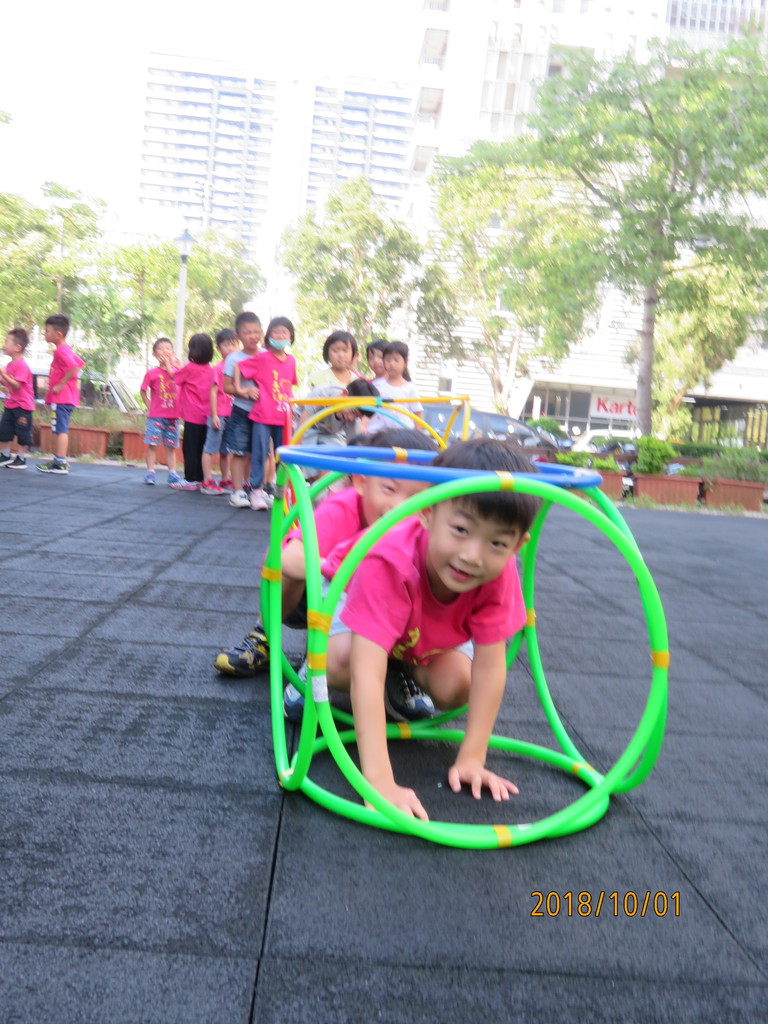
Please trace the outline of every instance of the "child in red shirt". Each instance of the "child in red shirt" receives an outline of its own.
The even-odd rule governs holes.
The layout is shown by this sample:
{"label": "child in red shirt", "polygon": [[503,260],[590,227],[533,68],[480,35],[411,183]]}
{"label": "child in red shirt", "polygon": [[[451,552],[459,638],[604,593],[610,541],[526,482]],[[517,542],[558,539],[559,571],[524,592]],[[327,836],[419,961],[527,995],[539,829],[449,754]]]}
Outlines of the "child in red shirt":
{"label": "child in red shirt", "polygon": [[295,358],[285,351],[295,340],[294,325],[286,317],[276,317],[269,322],[265,338],[265,348],[250,358],[241,361],[235,365],[235,387],[239,388],[241,378],[254,379],[260,396],[253,404],[249,417],[252,422],[251,507],[255,510],[266,510],[272,507],[273,497],[263,489],[265,462],[272,444],[274,452],[283,442],[283,428],[290,411],[289,403],[297,382]]}
{"label": "child in red shirt", "polygon": [[210,394],[214,379],[214,372],[211,365],[214,350],[212,338],[203,332],[191,336],[188,346],[189,362],[182,367],[173,371],[174,380],[178,388],[179,412],[184,422],[182,445],[184,464],[184,479],[170,485],[173,489],[195,491],[200,490],[203,479],[202,454],[207,432],[207,422],[210,410]]}
{"label": "child in red shirt", "polygon": [[80,405],[79,380],[79,371],[86,364],[65,341],[71,323],[64,314],[53,314],[46,319],[44,327],[45,341],[55,347],[49,374],[49,387],[44,402],[52,407],[53,460],[48,463],[38,465],[37,469],[43,472],[57,474],[67,474],[69,469],[67,461],[69,421],[74,408]]}
{"label": "child in red shirt", "polygon": [[[541,505],[539,498],[513,491],[470,494],[430,506],[385,534],[364,558],[351,579],[340,619],[350,632],[330,635],[327,654],[327,679],[331,688],[350,689],[362,772],[377,791],[401,809],[427,821],[427,814],[414,791],[399,786],[394,778],[386,744],[385,687],[388,657],[400,659],[414,682],[430,696],[437,708],[457,708],[469,703],[466,735],[448,775],[449,786],[457,793],[465,782],[477,799],[486,785],[495,800],[506,800],[517,790],[514,784],[484,768],[488,743],[503,695],[506,678],[506,640],[525,624],[525,610],[514,560]],[[511,473],[531,472],[531,463],[510,444],[485,438],[454,444],[434,460],[433,466]]]}
{"label": "child in red shirt", "polygon": [[34,406],[34,395],[31,371],[23,355],[29,343],[27,332],[22,328],[15,328],[7,333],[2,352],[12,359],[0,373],[0,385],[6,392],[3,414],[0,420],[0,442],[11,442],[16,438],[17,448],[13,453],[8,448],[0,454],[0,467],[22,470],[27,468],[26,455],[32,442],[32,422]]}

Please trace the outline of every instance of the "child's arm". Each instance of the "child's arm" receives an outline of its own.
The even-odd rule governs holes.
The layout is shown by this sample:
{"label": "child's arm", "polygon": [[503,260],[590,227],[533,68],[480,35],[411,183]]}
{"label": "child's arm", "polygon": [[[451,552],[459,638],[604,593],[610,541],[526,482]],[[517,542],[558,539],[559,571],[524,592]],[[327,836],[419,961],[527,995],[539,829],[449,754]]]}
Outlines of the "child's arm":
{"label": "child's arm", "polygon": [[259,397],[259,389],[257,385],[253,385],[248,387],[243,387],[239,363],[236,363],[234,367],[234,395],[243,398],[258,401]]}
{"label": "child's arm", "polygon": [[219,430],[221,425],[219,417],[217,413],[217,407],[218,385],[215,380],[211,387],[209,396],[209,400],[211,416],[211,424],[214,430]]}
{"label": "child's arm", "polygon": [[489,789],[494,801],[509,800],[509,793],[518,794],[518,789],[512,782],[494,774],[485,768],[488,744],[498,713],[503,696],[506,678],[505,643],[475,645],[471,674],[466,732],[455,761],[448,774],[448,780],[452,790],[459,793],[462,783],[468,784],[475,798],[479,800],[483,786]]}
{"label": "child's arm", "polygon": [[67,370],[58,383],[51,389],[53,394],[59,394],[81,367],[79,366],[73,366],[68,370]]}
{"label": "child's arm", "polygon": [[4,371],[6,370],[0,369],[0,379],[5,385],[14,389],[20,388],[22,386],[20,381],[18,381],[13,377]]}
{"label": "child's arm", "polygon": [[148,389],[141,389],[140,396],[148,412],[150,404],[148,397]]}
{"label": "child's arm", "polygon": [[368,782],[383,796],[403,811],[423,820],[428,820],[427,814],[413,790],[399,786],[395,781],[387,747],[384,689],[387,666],[387,651],[376,643],[353,632],[351,636],[350,674],[350,693],[362,773]]}

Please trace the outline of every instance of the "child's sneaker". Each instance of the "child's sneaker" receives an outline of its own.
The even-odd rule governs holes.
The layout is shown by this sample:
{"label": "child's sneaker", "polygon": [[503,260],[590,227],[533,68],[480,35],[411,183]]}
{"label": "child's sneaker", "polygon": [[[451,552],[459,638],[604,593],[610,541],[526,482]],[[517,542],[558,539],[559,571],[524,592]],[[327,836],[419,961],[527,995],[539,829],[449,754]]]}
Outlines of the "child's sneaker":
{"label": "child's sneaker", "polygon": [[241,677],[250,677],[268,669],[270,657],[269,646],[267,638],[261,627],[257,626],[247,633],[240,645],[231,650],[222,652],[216,657],[214,665],[217,670],[223,674]]}
{"label": "child's sneaker", "polygon": [[388,663],[385,685],[385,709],[390,718],[396,721],[416,721],[434,717],[437,712],[430,697],[419,688],[410,676],[409,668],[402,662],[392,659]]}
{"label": "child's sneaker", "polygon": [[304,697],[293,684],[289,683],[285,688],[283,701],[284,707],[284,714],[286,719],[295,723],[300,723],[303,717],[304,703]]}
{"label": "child's sneaker", "polygon": [[27,463],[25,458],[17,454],[13,460],[7,463],[3,463],[8,469],[15,470],[26,470],[27,466]]}
{"label": "child's sneaker", "polygon": [[147,470],[144,477],[144,483],[148,485],[154,485],[156,482],[156,474],[155,470]]}
{"label": "child's sneaker", "polygon": [[66,475],[69,469],[67,461],[54,459],[48,463],[37,465],[37,469],[42,472],[55,474]]}
{"label": "child's sneaker", "polygon": [[262,489],[251,491],[250,500],[250,507],[254,510],[267,510],[271,509],[274,499]]}
{"label": "child's sneaker", "polygon": [[250,501],[247,493],[243,490],[235,490],[229,497],[229,504],[234,507],[239,508],[246,508],[250,507]]}
{"label": "child's sneaker", "polygon": [[183,478],[180,474],[175,471],[168,471],[167,483],[171,486],[178,483],[183,482]]}
{"label": "child's sneaker", "polygon": [[231,478],[222,479],[220,481],[219,486],[224,493],[233,493],[234,489],[233,482]]}
{"label": "child's sneaker", "polygon": [[5,466],[12,462],[15,458],[15,454],[8,452],[2,452],[0,455],[0,467]]}
{"label": "child's sneaker", "polygon": [[214,495],[219,495],[225,492],[223,490],[212,477],[202,482],[200,489],[203,494]]}
{"label": "child's sneaker", "polygon": [[187,491],[199,491],[201,486],[199,482],[191,482],[182,478],[178,481],[170,484],[172,489]]}

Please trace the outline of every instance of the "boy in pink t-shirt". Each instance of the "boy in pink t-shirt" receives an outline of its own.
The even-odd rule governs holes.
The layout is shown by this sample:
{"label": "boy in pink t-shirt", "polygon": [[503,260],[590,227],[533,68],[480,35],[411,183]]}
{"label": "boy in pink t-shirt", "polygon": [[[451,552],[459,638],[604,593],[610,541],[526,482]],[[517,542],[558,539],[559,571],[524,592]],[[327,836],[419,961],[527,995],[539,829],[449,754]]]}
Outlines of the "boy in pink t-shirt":
{"label": "boy in pink t-shirt", "polygon": [[16,451],[5,449],[0,455],[0,467],[22,470],[27,468],[26,455],[32,442],[32,427],[34,400],[32,373],[23,355],[29,343],[27,332],[21,328],[15,328],[7,333],[2,352],[12,359],[0,373],[0,385],[6,392],[3,415],[0,419],[0,443],[17,441]]}
{"label": "boy in pink t-shirt", "polygon": [[178,413],[178,394],[172,371],[180,365],[175,355],[172,342],[168,338],[160,337],[153,343],[153,354],[159,365],[147,371],[143,379],[140,390],[141,397],[148,411],[144,440],[146,447],[146,471],[144,482],[150,485],[155,485],[157,447],[164,446],[168,473],[168,484],[179,482],[180,477],[176,470],[176,452],[179,446]]}
{"label": "boy in pink t-shirt", "polygon": [[[327,655],[328,686],[350,691],[362,774],[381,795],[408,813],[427,821],[427,815],[415,792],[396,784],[386,744],[385,682],[389,657],[401,660],[404,671],[431,697],[438,709],[457,708],[469,703],[466,734],[447,779],[457,793],[466,782],[477,799],[485,785],[495,800],[507,800],[517,787],[485,768],[488,744],[503,696],[506,678],[506,640],[525,624],[526,614],[514,560],[540,507],[540,499],[510,490],[467,495],[428,506],[414,519],[404,520],[378,541],[361,562],[349,584],[340,619],[350,632],[330,634]],[[532,472],[528,460],[507,443],[486,438],[454,444],[433,461],[434,467],[511,473]]]}
{"label": "boy in pink t-shirt", "polygon": [[267,510],[272,507],[273,497],[264,490],[264,467],[271,445],[274,452],[283,442],[283,428],[290,411],[289,403],[297,382],[295,358],[285,351],[295,340],[294,326],[288,318],[276,317],[271,320],[266,331],[265,348],[250,358],[240,361],[235,368],[235,386],[239,388],[241,378],[253,379],[260,395],[253,405],[248,417],[252,422],[251,487],[250,505],[255,510]]}
{"label": "boy in pink t-shirt", "polygon": [[184,461],[184,479],[170,485],[175,489],[189,491],[199,491],[203,481],[202,454],[205,442],[210,405],[210,393],[214,378],[214,372],[211,364],[213,357],[213,341],[207,333],[197,333],[190,338],[188,345],[188,363],[172,372],[179,394],[179,413],[184,422],[182,449]]}
{"label": "boy in pink t-shirt", "polygon": [[[381,477],[352,475],[352,486],[326,496],[316,509],[314,515],[320,558],[330,558],[337,547],[348,545],[384,514],[424,488],[423,482]],[[282,619],[292,625],[295,612],[299,621],[305,618],[304,602],[306,582],[304,547],[300,529],[290,530],[285,539],[281,561]],[[228,676],[250,677],[268,669],[270,654],[267,638],[260,620],[238,646],[220,653],[214,663],[219,672]],[[394,429],[379,433],[376,447],[411,448],[435,451],[435,445],[427,436],[414,430]]]}
{"label": "boy in pink t-shirt", "polygon": [[67,474],[69,469],[67,461],[69,422],[74,408],[80,405],[79,384],[78,379],[80,369],[86,364],[65,341],[71,323],[64,314],[53,314],[46,319],[44,327],[45,341],[55,346],[49,374],[49,387],[44,402],[52,407],[52,417],[53,459],[48,463],[38,465],[37,469],[43,472],[62,475]]}

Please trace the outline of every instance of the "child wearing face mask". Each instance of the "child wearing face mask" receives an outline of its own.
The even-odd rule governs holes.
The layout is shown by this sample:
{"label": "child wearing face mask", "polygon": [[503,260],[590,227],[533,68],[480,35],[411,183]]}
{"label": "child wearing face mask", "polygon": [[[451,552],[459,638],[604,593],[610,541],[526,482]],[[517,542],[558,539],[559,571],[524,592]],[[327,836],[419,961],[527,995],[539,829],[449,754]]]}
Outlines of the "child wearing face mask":
{"label": "child wearing face mask", "polygon": [[265,347],[251,358],[240,361],[235,367],[235,387],[239,387],[240,377],[252,379],[258,388],[259,398],[254,403],[248,418],[252,421],[252,488],[250,501],[253,510],[269,510],[274,498],[264,490],[263,469],[271,441],[275,451],[283,442],[283,431],[294,387],[297,383],[295,358],[285,350],[294,342],[295,335],[293,323],[283,316],[271,319],[266,332]]}

